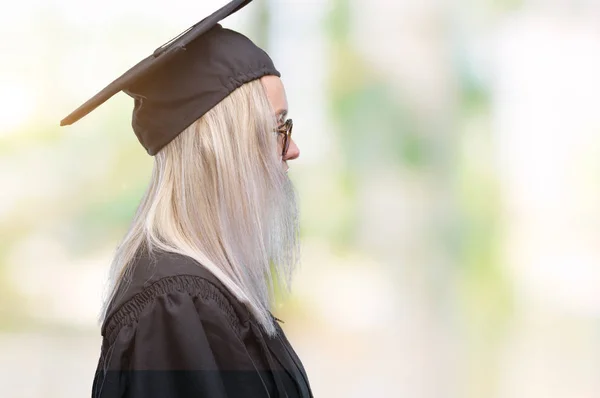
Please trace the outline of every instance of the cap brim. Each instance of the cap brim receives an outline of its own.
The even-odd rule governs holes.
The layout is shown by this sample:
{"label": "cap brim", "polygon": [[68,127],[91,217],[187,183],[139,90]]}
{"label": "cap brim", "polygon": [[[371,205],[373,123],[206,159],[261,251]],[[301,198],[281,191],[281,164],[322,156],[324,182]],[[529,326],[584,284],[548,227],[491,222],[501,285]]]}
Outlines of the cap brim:
{"label": "cap brim", "polygon": [[142,60],[87,101],[71,113],[60,122],[61,126],[69,125],[77,121],[95,109],[114,95],[120,91],[124,90],[135,81],[158,68],[180,51],[184,49],[186,45],[197,38],[220,22],[223,19],[239,10],[251,2],[253,0],[233,0],[218,10],[186,30],[174,38],[158,48],[149,56]]}

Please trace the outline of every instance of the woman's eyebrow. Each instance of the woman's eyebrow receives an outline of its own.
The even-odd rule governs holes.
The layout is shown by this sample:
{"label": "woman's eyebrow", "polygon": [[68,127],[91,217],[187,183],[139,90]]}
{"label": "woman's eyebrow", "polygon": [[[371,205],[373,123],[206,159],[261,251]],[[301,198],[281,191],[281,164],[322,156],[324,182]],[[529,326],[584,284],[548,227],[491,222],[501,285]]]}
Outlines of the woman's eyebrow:
{"label": "woman's eyebrow", "polygon": [[287,109],[280,109],[276,114],[277,119],[280,120],[284,119],[287,115],[288,111]]}

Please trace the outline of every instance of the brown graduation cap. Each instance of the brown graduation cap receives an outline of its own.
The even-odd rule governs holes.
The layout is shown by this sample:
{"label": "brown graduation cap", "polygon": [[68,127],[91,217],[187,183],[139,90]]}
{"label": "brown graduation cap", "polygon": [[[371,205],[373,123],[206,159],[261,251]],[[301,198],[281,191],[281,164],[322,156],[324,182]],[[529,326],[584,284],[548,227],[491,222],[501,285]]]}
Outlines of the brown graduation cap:
{"label": "brown graduation cap", "polygon": [[222,27],[218,22],[247,5],[253,0],[234,0],[155,50],[153,54],[138,63],[62,120],[61,126],[73,124],[120,91],[134,98],[132,127],[140,142],[150,155],[154,155],[186,128],[235,90],[243,84],[266,75],[280,76],[268,54],[242,34]]}

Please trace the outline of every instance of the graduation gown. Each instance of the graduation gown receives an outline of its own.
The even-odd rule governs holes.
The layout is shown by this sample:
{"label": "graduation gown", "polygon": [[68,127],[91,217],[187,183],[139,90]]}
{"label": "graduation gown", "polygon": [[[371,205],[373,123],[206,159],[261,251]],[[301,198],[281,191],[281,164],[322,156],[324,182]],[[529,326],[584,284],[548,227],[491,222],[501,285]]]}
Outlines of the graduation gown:
{"label": "graduation gown", "polygon": [[108,310],[101,332],[103,337],[100,356],[92,387],[92,398],[195,398],[268,397],[311,398],[312,394],[304,367],[276,321],[278,336],[271,338],[264,334],[245,306],[237,300],[217,278],[191,258],[174,253],[158,252],[151,257],[144,253],[136,259],[131,282],[120,287]]}

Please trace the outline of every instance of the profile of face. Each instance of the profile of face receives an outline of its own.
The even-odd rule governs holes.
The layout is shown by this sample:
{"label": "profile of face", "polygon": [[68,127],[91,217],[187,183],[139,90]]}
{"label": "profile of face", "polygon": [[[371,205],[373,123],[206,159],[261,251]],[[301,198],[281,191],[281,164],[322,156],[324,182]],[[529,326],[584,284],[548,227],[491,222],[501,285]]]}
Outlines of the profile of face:
{"label": "profile of face", "polygon": [[[286,120],[288,112],[288,104],[285,90],[282,82],[279,77],[272,75],[268,75],[261,78],[261,82],[266,92],[269,101],[276,114],[278,125],[280,126],[284,124]],[[298,158],[300,153],[298,147],[291,136],[287,152],[282,158],[283,166],[285,171],[289,170],[288,160],[292,160]],[[279,144],[278,149],[280,155],[283,151],[284,135],[279,133],[278,142]]]}
{"label": "profile of face", "polygon": [[[269,227],[265,229],[269,260],[276,266],[276,271],[290,286],[291,277],[299,260],[300,247],[299,234],[299,211],[296,193],[293,184],[287,175],[288,165],[287,161],[299,158],[299,148],[290,136],[287,152],[282,156],[284,134],[279,134],[277,153],[281,158],[282,168],[286,173],[282,173],[277,189],[273,190],[273,202],[274,206],[270,208],[269,217]],[[288,104],[284,87],[279,77],[270,75],[260,78],[271,106],[276,115],[278,126],[284,125],[288,111]]]}

